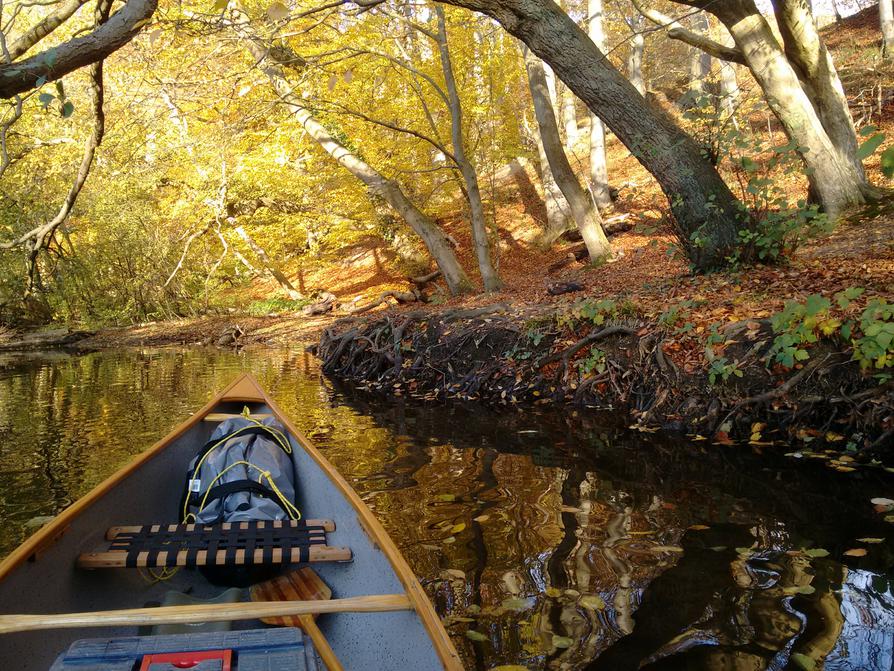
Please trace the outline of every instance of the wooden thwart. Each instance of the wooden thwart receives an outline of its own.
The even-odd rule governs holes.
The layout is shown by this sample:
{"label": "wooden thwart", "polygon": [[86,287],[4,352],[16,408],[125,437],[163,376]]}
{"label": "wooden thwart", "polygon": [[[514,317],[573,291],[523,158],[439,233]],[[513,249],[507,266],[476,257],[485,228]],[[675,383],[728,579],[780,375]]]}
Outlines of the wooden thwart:
{"label": "wooden thwart", "polygon": [[269,413],[260,413],[247,415],[231,413],[207,413],[202,419],[202,421],[209,422],[222,422],[229,419],[246,418],[259,421],[273,417],[273,415]]}
{"label": "wooden thwart", "polygon": [[[182,567],[193,566],[261,565],[266,563],[279,564],[300,563],[303,550],[307,552],[309,562],[348,561],[352,558],[351,548],[323,545],[312,545],[306,548],[293,548],[286,553],[280,548],[272,548],[272,562],[264,562],[265,549],[257,549],[249,555],[245,549],[236,551],[235,562],[227,562],[227,550],[218,550],[214,557],[209,557],[209,552],[203,549],[197,552],[195,564],[187,562],[188,551],[182,550],[176,553],[176,560],[172,563],[168,562],[170,551],[160,551],[153,562],[149,562],[149,551],[141,552],[137,558],[136,566],[140,568]],[[87,569],[110,568],[121,568],[126,567],[128,552],[123,550],[111,550],[81,554],[76,562],[79,567]]]}
{"label": "wooden thwart", "polygon": [[[131,534],[138,533],[142,527],[138,525],[134,526],[116,526],[109,528],[106,534],[106,540],[113,540],[123,533]],[[307,519],[300,522],[308,527],[320,527],[327,533],[335,531],[336,526],[334,520],[322,519]],[[181,527],[187,531],[193,532],[197,530],[209,529],[214,528],[204,525],[191,524],[185,525],[170,524],[172,525],[151,525],[158,531],[164,529],[170,532],[174,532]],[[246,523],[222,523],[219,527],[224,530],[234,530],[245,529]],[[287,520],[268,521],[270,528],[281,528],[296,524]],[[264,528],[264,522],[258,522],[259,528]]]}
{"label": "wooden thwart", "polygon": [[325,519],[304,520],[250,521],[224,523],[216,525],[186,524],[127,526],[110,527],[105,535],[109,545],[95,551],[82,554],[78,557],[77,566],[89,569],[126,567],[139,568],[268,565],[351,560],[351,548],[328,546],[326,534],[335,530],[335,522]]}
{"label": "wooden thwart", "polygon": [[382,612],[406,610],[413,610],[412,602],[406,594],[385,594],[344,598],[326,601],[244,602],[233,604],[208,604],[60,614],[32,614],[0,615],[0,634],[24,631],[67,628],[122,626],[150,626],[162,624],[178,624],[217,621],[230,621],[305,614],[347,612]]}

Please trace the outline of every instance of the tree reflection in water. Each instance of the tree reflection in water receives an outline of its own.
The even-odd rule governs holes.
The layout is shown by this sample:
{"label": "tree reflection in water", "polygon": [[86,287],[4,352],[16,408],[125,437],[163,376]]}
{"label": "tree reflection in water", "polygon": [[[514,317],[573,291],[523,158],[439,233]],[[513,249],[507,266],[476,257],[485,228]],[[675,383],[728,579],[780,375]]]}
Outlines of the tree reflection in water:
{"label": "tree reflection in water", "polygon": [[[461,405],[429,406],[365,397],[320,378],[313,358],[297,350],[219,351],[193,348],[0,358],[0,552],[9,552],[45,516],[54,514],[167,431],[242,370],[251,370],[356,488],[388,528],[436,603],[469,668],[491,669],[502,664],[534,669],[795,669],[811,660],[825,669],[891,669],[894,644],[894,598],[891,587],[894,541],[891,530],[868,506],[871,496],[891,496],[892,483],[873,472],[833,473],[816,463],[792,463],[770,449],[758,457],[748,448],[728,448],[630,432],[605,415],[530,410],[493,412]],[[844,550],[866,546],[867,557],[842,559]],[[861,546],[857,538],[884,538],[881,543]]]}

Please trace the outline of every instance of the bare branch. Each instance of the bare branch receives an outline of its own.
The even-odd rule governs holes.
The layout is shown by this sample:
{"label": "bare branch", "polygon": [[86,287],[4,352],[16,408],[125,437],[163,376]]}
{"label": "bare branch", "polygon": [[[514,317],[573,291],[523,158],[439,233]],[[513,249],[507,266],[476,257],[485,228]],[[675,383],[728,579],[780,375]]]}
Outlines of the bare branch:
{"label": "bare branch", "polygon": [[738,48],[729,47],[683,27],[678,21],[657,10],[642,6],[641,0],[632,0],[634,7],[645,17],[662,28],[668,28],[667,33],[669,37],[683,42],[701,50],[718,59],[745,65],[745,57]]}

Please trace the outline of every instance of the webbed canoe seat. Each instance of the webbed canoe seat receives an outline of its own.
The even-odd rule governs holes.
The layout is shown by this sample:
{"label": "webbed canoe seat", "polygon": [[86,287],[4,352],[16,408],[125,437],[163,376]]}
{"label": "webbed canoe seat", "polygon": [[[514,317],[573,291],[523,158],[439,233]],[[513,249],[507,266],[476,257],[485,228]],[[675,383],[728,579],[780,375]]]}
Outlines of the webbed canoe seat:
{"label": "webbed canoe seat", "polygon": [[350,547],[328,546],[326,534],[336,529],[333,521],[320,519],[303,520],[251,521],[207,525],[187,524],[128,526],[111,527],[106,534],[107,546],[92,552],[82,553],[77,560],[77,566],[87,569],[128,567],[133,568],[265,566],[331,561],[348,561],[353,557]]}

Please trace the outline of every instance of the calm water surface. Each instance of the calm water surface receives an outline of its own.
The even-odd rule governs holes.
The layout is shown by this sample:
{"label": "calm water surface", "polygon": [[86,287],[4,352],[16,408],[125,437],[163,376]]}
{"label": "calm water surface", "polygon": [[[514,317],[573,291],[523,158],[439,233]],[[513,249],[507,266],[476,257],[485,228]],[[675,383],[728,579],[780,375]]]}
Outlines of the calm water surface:
{"label": "calm water surface", "polygon": [[[203,404],[241,370],[251,371],[357,489],[388,529],[430,594],[470,669],[698,669],[737,670],[813,668],[889,671],[894,661],[894,528],[871,508],[870,497],[894,497],[892,482],[875,473],[837,474],[815,463],[796,464],[777,456],[631,432],[601,417],[533,411],[495,413],[467,406],[421,406],[354,395],[320,378],[315,360],[299,350],[249,350],[237,353],[200,349],[106,351],[89,355],[0,356],[0,554],[7,554],[47,517],[56,514]],[[864,558],[843,556],[852,548],[867,548]],[[171,473],[173,490],[180,486],[182,473]]]}

